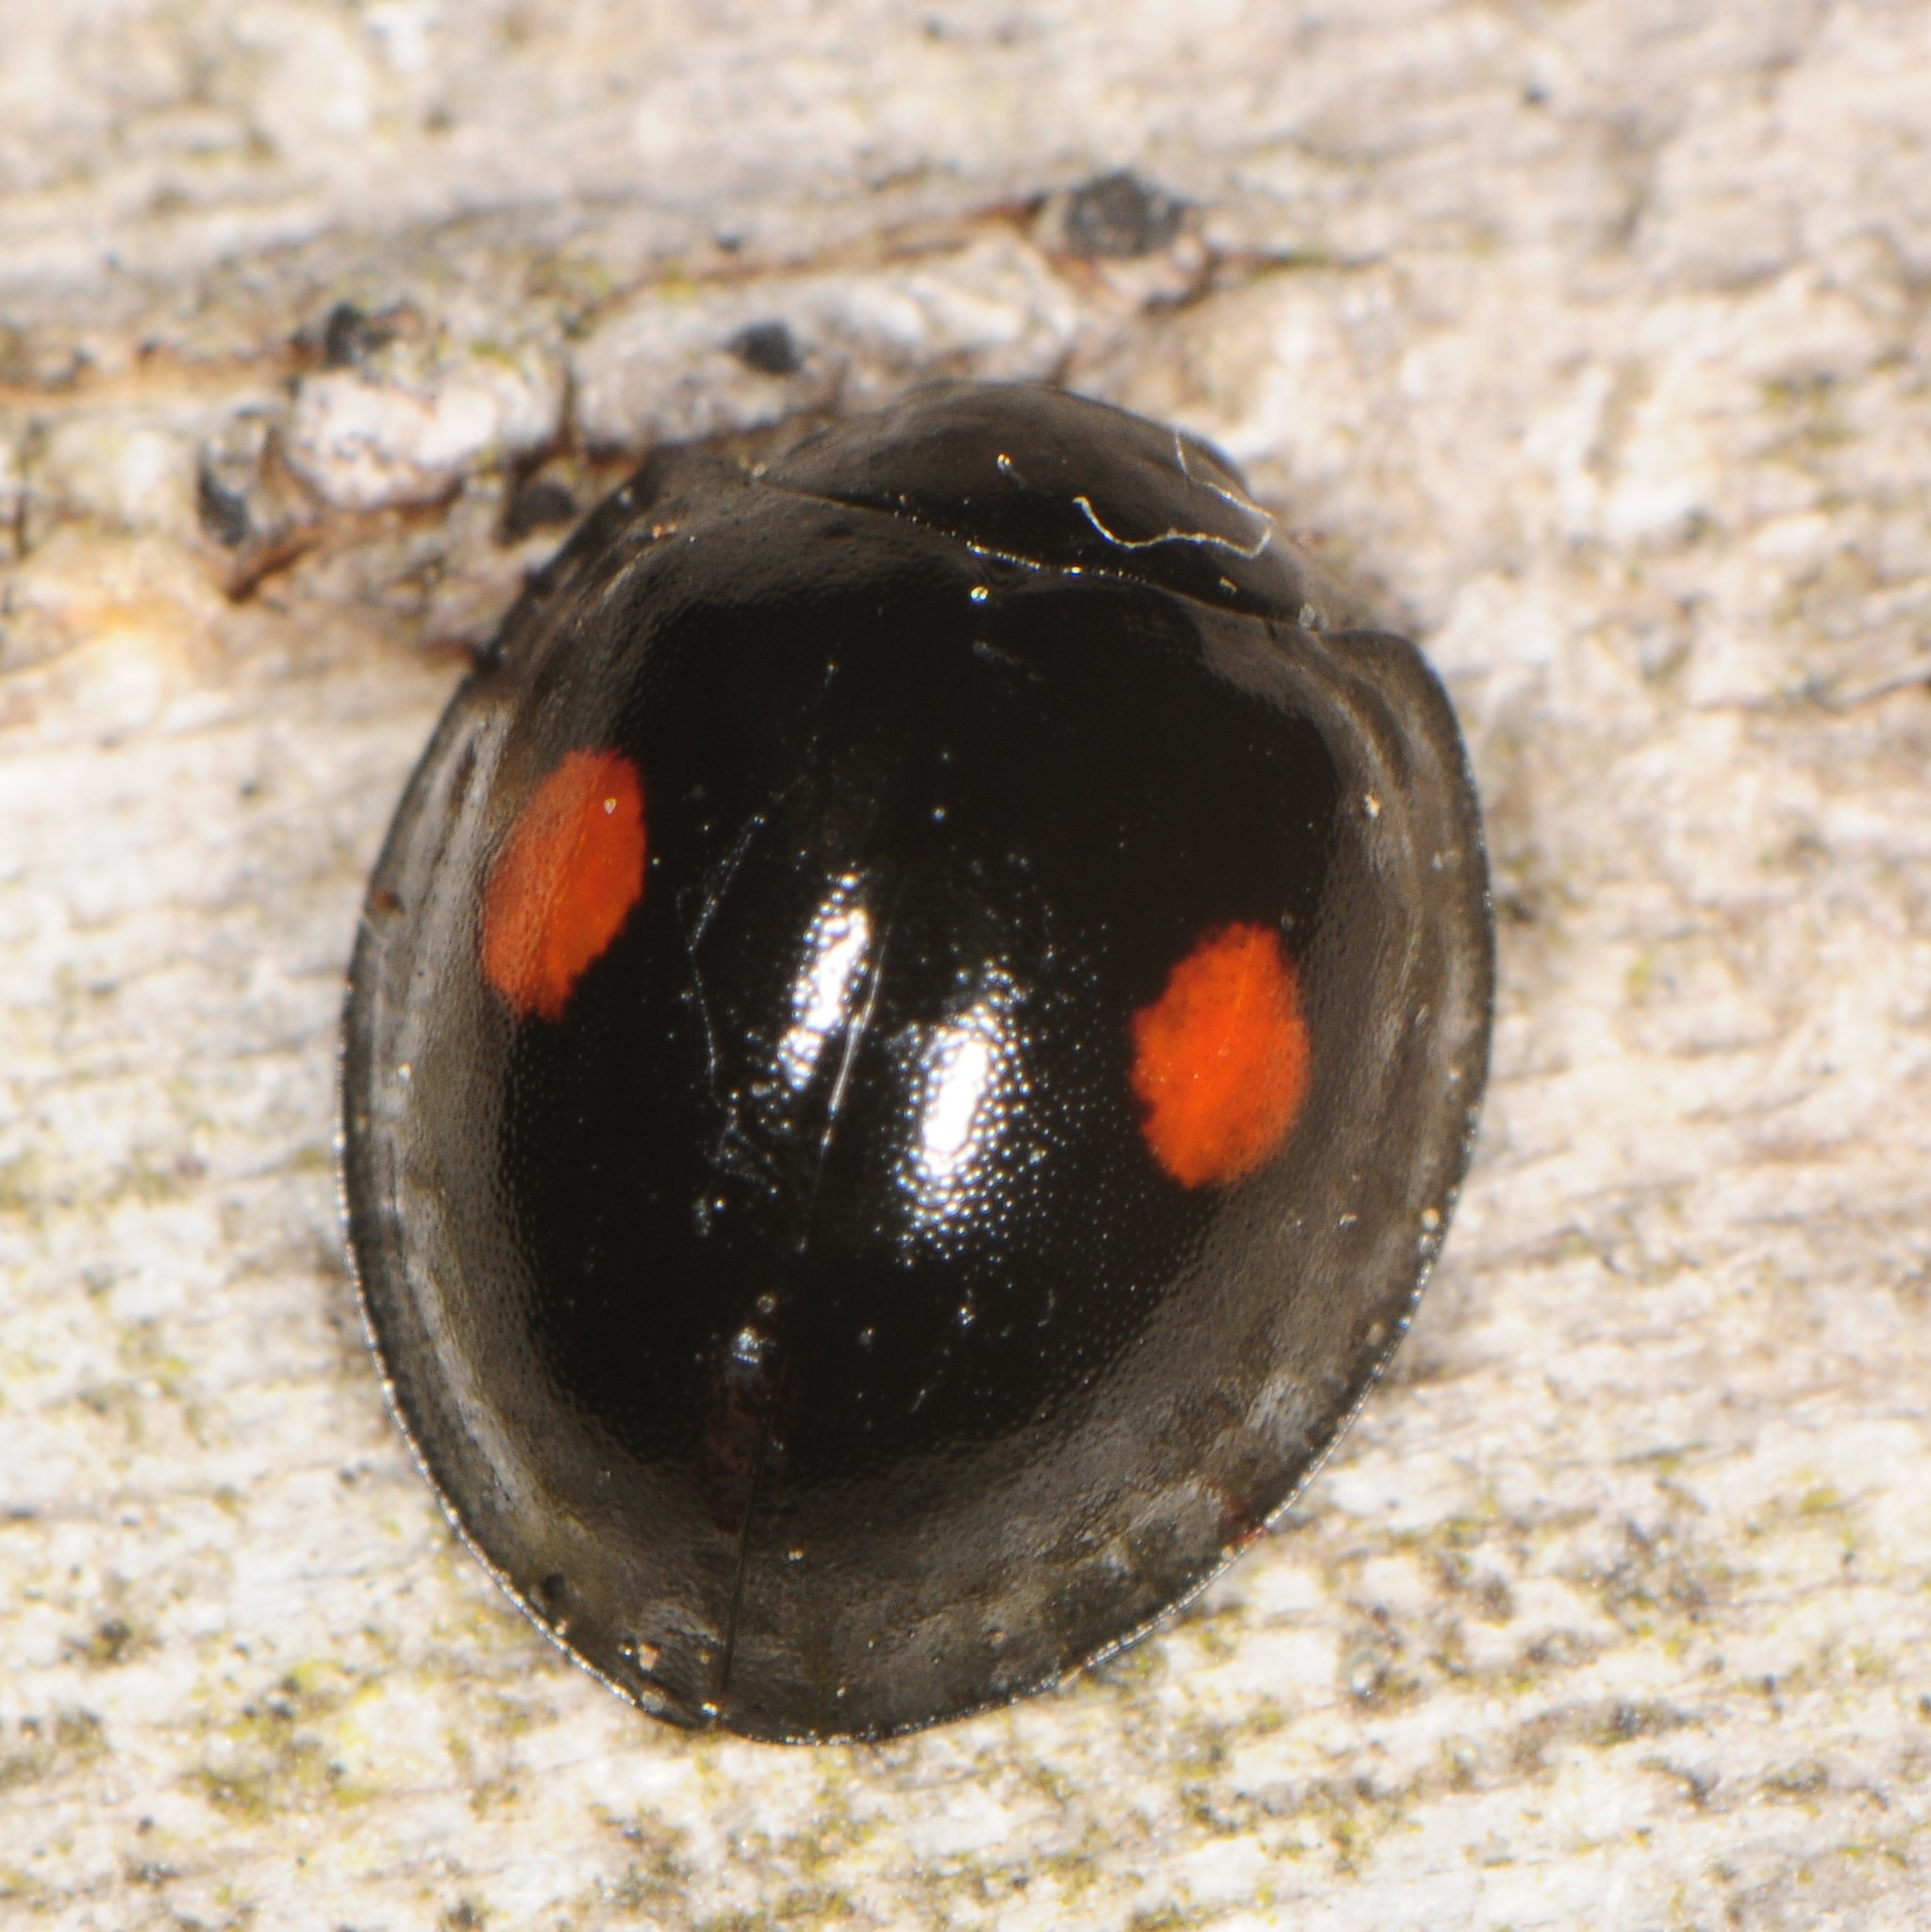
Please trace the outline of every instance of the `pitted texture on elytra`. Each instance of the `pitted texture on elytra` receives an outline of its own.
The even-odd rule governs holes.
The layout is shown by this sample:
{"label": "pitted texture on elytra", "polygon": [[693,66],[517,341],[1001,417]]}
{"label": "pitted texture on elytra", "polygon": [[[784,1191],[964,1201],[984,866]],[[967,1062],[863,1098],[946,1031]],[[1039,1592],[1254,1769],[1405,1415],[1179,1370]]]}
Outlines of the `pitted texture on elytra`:
{"label": "pitted texture on elytra", "polygon": [[1167,430],[1054,391],[955,387],[829,433],[764,474],[665,458],[592,517],[455,700],[396,819],[356,962],[347,1064],[351,1223],[372,1322],[407,1424],[467,1534],[517,1595],[572,1652],[652,1711],[776,1738],[891,1732],[1016,1695],[1128,1639],[1204,1580],[1293,1490],[1345,1421],[1399,1333],[1459,1180],[1485,1064],[1490,969],[1480,835],[1451,713],[1413,648],[1382,633],[1303,627],[1309,607],[1342,621],[1347,602],[1282,541],[1223,458]]}

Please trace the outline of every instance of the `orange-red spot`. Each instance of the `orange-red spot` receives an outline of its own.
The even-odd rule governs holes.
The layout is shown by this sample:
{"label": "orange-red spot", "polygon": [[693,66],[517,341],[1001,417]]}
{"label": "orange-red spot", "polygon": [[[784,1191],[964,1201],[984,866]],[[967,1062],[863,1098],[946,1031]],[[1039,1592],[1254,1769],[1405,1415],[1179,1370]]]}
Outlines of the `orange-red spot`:
{"label": "orange-red spot", "polygon": [[643,891],[646,849],[641,776],[633,761],[616,751],[570,751],[525,805],[490,871],[481,900],[481,960],[486,978],[519,1017],[560,1018],[581,975],[611,945]]}
{"label": "orange-red spot", "polygon": [[1160,997],[1132,1015],[1132,1090],[1142,1109],[1141,1130],[1153,1157],[1169,1175],[1187,1188],[1231,1184],[1259,1170],[1282,1145],[1306,1101],[1312,1052],[1297,972],[1272,929],[1245,923],[1212,929],[1173,969]]}

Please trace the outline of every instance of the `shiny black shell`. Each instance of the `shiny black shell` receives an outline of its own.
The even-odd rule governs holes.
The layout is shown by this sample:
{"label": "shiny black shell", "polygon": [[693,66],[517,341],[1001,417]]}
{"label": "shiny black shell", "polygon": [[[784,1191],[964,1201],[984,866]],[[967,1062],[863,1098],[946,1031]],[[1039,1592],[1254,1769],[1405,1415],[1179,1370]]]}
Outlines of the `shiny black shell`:
{"label": "shiny black shell", "polygon": [[1486,1068],[1493,958],[1478,809],[1450,705],[1414,647],[1375,628],[1256,509],[1227,461],[1187,437],[1057,391],[966,385],[927,391],[757,468],[675,452],[653,461],[590,518],[457,693],[408,790],[372,882],[352,971],[344,1045],[346,1213],[370,1328],[404,1426],[454,1519],[505,1588],[573,1656],[648,1712],[772,1740],[884,1736],[1017,1697],[1131,1640],[1202,1584],[1287,1502],[1345,1424],[1402,1334],[1462,1178]]}

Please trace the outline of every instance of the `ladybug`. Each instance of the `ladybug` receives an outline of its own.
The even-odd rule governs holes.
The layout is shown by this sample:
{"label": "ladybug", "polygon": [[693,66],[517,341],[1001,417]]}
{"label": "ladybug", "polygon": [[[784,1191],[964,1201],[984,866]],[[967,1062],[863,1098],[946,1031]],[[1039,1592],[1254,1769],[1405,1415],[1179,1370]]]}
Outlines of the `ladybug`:
{"label": "ladybug", "polygon": [[959,385],[927,390],[758,465],[668,450],[591,514],[457,692],[408,786],[372,880],[351,973],[344,1041],[345,1211],[369,1329],[401,1422],[455,1523],[507,1591],[570,1655],[650,1714],[767,1740],[876,1739],[1018,1698],[1132,1641],[1205,1583],[1283,1507],[1338,1436],[1404,1331],[1463,1175],[1487,1065],[1493,942],[1478,807],[1450,704],[1414,646],[1375,627],[1257,509],[1229,462],[1189,436],[1049,388]]}

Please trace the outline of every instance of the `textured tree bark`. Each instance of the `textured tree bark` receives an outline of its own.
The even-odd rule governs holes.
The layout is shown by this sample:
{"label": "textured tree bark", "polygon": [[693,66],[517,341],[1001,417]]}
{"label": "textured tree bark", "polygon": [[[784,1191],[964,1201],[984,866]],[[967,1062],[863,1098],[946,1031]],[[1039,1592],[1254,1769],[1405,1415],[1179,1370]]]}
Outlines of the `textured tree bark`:
{"label": "textured tree bark", "polygon": [[[1931,749],[1931,8],[1593,0],[1547,13],[1381,0],[1322,17],[1272,5],[624,5],[0,4],[0,1921],[80,1926],[1659,1924],[1924,1924],[1931,1774],[1931,920],[1923,777]],[[553,1657],[458,1546],[386,1415],[342,1262],[333,1157],[336,1017],[362,882],[400,786],[463,661],[578,510],[658,440],[779,436],[939,372],[1051,377],[1203,432],[1422,637],[1460,706],[1488,804],[1502,929],[1498,1063],[1475,1172],[1400,1370],[1277,1531],[1168,1630],[1055,1696],[885,1748],[782,1751],[662,1731]]]}

